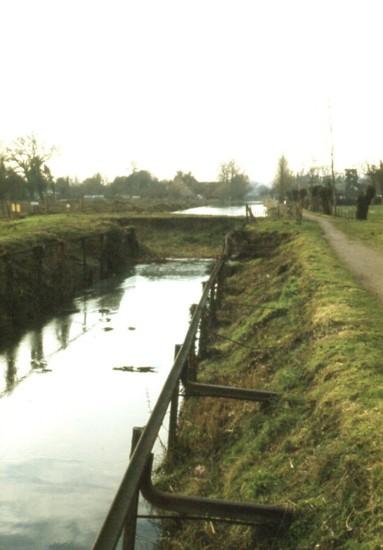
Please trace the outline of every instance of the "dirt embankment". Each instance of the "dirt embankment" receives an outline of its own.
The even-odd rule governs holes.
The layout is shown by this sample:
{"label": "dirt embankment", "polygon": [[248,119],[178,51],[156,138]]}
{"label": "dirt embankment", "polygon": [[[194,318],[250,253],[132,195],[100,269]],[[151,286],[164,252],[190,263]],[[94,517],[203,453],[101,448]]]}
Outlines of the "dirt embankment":
{"label": "dirt embankment", "polygon": [[94,232],[75,237],[52,238],[46,237],[34,241],[32,246],[27,245],[9,249],[3,248],[0,258],[0,342],[22,328],[27,326],[66,302],[80,290],[99,280],[120,272],[124,269],[128,262],[133,262],[139,250],[134,228],[115,225],[98,232]]}

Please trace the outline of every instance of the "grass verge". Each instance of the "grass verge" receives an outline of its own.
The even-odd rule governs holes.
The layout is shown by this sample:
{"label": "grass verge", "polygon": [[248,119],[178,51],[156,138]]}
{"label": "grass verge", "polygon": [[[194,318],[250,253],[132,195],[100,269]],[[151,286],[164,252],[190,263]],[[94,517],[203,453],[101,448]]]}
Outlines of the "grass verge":
{"label": "grass verge", "polygon": [[331,221],[340,229],[351,237],[359,239],[375,247],[381,251],[383,251],[383,205],[374,205],[369,208],[368,220],[358,220],[354,219],[348,220],[343,218],[331,217]]}
{"label": "grass verge", "polygon": [[281,393],[281,399],[267,409],[251,403],[226,400],[190,398],[185,402],[181,416],[178,449],[172,465],[165,465],[160,480],[160,487],[179,492],[246,501],[289,505],[295,509],[297,517],[287,532],[262,533],[251,528],[204,522],[167,523],[164,529],[162,548],[192,550],[205,548],[268,549],[370,549],[380,548],[383,537],[383,442],[381,435],[383,420],[383,320],[381,306],[343,269],[322,238],[318,224],[305,222],[299,227],[291,223],[266,221],[249,230],[262,253],[239,261],[228,268],[223,300],[208,357],[200,364],[200,380],[250,388],[270,389]]}

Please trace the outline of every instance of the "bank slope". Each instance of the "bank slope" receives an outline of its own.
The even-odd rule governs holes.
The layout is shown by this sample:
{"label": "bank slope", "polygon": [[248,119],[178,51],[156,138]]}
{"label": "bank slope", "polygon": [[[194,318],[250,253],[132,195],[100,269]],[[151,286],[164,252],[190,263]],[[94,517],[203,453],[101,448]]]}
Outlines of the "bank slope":
{"label": "bank slope", "polygon": [[206,547],[227,549],[274,548],[292,549],[379,548],[383,537],[383,367],[383,324],[382,307],[353,280],[329,249],[316,224],[306,222],[299,226],[287,223],[264,222],[249,230],[248,255],[228,267],[224,285],[224,297],[210,344],[209,356],[200,364],[200,380],[252,388],[280,391],[282,398],[267,409],[251,403],[215,399],[191,398],[186,401],[181,418],[178,450],[173,465],[167,465],[161,475],[161,486],[182,493],[293,506],[297,517],[287,532],[270,532],[206,522],[166,523],[164,530],[163,548],[201,549]]}

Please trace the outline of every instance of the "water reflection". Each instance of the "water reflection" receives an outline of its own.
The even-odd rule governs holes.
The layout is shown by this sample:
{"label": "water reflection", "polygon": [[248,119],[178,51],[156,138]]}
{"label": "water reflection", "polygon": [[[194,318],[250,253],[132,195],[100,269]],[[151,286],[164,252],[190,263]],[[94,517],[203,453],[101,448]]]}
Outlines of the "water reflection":
{"label": "water reflection", "polygon": [[[226,216],[235,217],[246,216],[246,205],[234,205],[232,206],[203,206],[199,207],[191,208],[182,211],[178,211],[175,213],[184,214],[206,215],[213,216]],[[267,208],[260,202],[251,202],[247,203],[255,217],[267,217]]]}
{"label": "water reflection", "polygon": [[201,266],[206,265],[206,269],[211,264],[211,260],[205,259],[206,260],[200,259],[196,260],[190,259],[185,260],[181,259],[176,260],[169,260],[163,263],[151,264],[143,264],[139,266],[138,273],[142,276],[153,281],[164,278],[168,280],[175,279],[179,281],[180,277],[189,278],[198,277],[201,272]]}
{"label": "water reflection", "polygon": [[[172,261],[162,264],[137,266],[131,276],[122,281],[114,280],[103,286],[98,294],[88,294],[75,299],[71,314],[67,312],[25,335],[18,344],[9,348],[0,358],[4,394],[0,401],[0,550],[21,550],[63,548],[77,550],[90,547],[103,520],[127,465],[132,427],[144,425],[162,387],[173,360],[174,345],[182,341],[188,325],[190,304],[199,300],[202,288],[201,282],[206,279],[209,262]],[[138,548],[151,548],[155,529],[148,521],[139,523]],[[105,331],[106,326],[112,326],[113,331]]]}
{"label": "water reflection", "polygon": [[[72,320],[70,316],[63,316],[58,318],[54,321],[55,329],[55,334],[58,342],[60,343],[61,349],[65,349],[68,344],[70,331]],[[83,321],[83,326],[86,330],[86,301],[84,306],[84,311],[83,313],[85,317],[85,321]]]}
{"label": "water reflection", "polygon": [[30,339],[31,341],[31,364],[32,368],[37,369],[42,369],[46,366],[46,362],[44,356],[44,352],[43,335],[41,327],[40,329],[32,331]]}
{"label": "water reflection", "polygon": [[14,347],[9,350],[7,350],[6,354],[6,366],[7,364],[6,373],[6,379],[5,390],[10,391],[14,386],[16,382],[16,375],[17,371],[16,366],[16,353]]}
{"label": "water reflection", "polygon": [[109,314],[114,312],[118,310],[125,291],[124,286],[119,286],[106,294],[102,295],[98,301],[99,305],[99,312],[103,315]]}

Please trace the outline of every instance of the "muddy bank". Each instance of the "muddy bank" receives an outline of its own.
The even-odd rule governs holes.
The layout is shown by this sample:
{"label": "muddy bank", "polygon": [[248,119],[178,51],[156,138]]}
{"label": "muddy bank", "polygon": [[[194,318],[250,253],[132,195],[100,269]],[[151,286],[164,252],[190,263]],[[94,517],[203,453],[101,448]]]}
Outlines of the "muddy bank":
{"label": "muddy bank", "polygon": [[133,262],[139,252],[139,248],[134,228],[116,225],[100,232],[73,238],[44,238],[30,246],[20,247],[16,250],[3,249],[0,258],[0,343],[15,332],[30,325],[35,321],[66,302],[80,290],[102,279],[123,271],[129,262]]}

